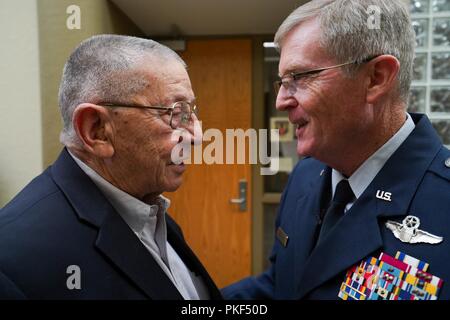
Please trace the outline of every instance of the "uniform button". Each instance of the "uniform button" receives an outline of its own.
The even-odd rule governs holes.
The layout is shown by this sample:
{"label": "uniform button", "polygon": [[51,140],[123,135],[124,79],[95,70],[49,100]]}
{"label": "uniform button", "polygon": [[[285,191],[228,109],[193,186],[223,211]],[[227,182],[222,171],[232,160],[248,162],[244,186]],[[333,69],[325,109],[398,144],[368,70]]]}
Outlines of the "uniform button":
{"label": "uniform button", "polygon": [[450,169],[450,158],[448,158],[447,160],[446,158],[445,165],[448,169],[449,167]]}

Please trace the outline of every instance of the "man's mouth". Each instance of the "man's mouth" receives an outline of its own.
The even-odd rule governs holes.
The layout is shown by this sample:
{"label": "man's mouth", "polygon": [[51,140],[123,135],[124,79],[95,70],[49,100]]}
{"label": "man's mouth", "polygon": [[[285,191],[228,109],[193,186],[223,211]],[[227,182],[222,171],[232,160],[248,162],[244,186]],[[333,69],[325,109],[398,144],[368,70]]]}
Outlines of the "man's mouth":
{"label": "man's mouth", "polygon": [[304,119],[300,119],[300,120],[296,122],[296,125],[297,129],[300,129],[304,127],[309,123],[308,121]]}
{"label": "man's mouth", "polygon": [[180,165],[178,166],[184,165],[184,161],[181,161],[181,162],[177,164],[171,161],[171,163],[170,161],[168,165]]}

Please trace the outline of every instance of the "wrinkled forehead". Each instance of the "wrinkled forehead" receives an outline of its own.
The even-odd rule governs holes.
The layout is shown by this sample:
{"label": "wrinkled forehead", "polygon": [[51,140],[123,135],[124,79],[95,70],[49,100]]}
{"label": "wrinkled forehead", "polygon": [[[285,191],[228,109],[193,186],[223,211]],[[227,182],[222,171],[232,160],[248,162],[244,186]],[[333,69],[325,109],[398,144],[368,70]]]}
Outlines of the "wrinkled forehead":
{"label": "wrinkled forehead", "polygon": [[174,59],[167,59],[169,60],[152,61],[152,63],[142,67],[141,71],[144,73],[149,82],[149,85],[145,93],[146,97],[151,100],[152,103],[168,103],[178,101],[187,101],[192,102],[194,99],[194,95],[189,76],[186,69],[182,63]]}

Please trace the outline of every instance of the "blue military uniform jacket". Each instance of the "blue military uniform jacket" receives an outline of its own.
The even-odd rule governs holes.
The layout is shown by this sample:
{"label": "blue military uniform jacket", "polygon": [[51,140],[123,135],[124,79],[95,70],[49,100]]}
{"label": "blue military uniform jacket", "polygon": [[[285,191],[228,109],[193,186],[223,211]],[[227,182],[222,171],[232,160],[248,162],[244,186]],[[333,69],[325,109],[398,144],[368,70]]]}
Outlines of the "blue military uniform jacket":
{"label": "blue military uniform jacket", "polygon": [[[86,174],[81,169],[64,149],[56,162],[27,186],[8,204],[0,210],[0,299],[164,299],[177,300],[182,298],[179,292],[145,247]],[[171,218],[167,215],[167,237],[169,242],[189,269],[202,279],[212,299],[221,299],[220,293],[205,269],[185,242],[180,229]],[[75,281],[68,278],[76,273],[68,267],[73,265],[79,267],[81,289],[73,288]]]}
{"label": "blue military uniform jacket", "polygon": [[[378,257],[381,251],[393,257],[399,251],[430,264],[428,272],[442,279],[444,283],[439,295],[438,299],[450,299],[450,151],[444,147],[427,117],[423,115],[412,114],[416,127],[412,133],[392,156],[365,191],[346,214],[318,245],[316,241],[320,230],[320,220],[329,202],[331,186],[331,169],[324,164],[312,158],[303,159],[293,171],[283,194],[276,222],[276,229],[281,228],[288,237],[287,243],[282,244],[283,236],[276,237],[271,256],[271,267],[258,277],[247,278],[224,289],[224,298],[234,299],[338,299],[338,292],[348,269],[367,257]],[[440,244],[418,243],[414,244],[401,242],[385,225],[386,221],[391,220],[401,223],[408,214],[420,218],[420,229],[444,238]],[[378,190],[392,193],[391,202],[376,197]]]}

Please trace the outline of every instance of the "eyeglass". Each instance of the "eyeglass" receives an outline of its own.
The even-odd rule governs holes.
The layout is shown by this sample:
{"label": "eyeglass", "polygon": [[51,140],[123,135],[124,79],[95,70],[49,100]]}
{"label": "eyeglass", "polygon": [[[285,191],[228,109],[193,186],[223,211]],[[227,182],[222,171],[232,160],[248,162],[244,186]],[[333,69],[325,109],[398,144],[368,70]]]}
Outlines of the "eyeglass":
{"label": "eyeglass", "polygon": [[315,75],[327,70],[338,68],[349,65],[356,64],[361,64],[366,63],[374,59],[380,55],[367,58],[360,62],[358,61],[354,61],[340,64],[328,67],[316,69],[311,70],[302,72],[291,72],[286,75],[282,76],[280,80],[274,82],[274,88],[277,95],[282,85],[287,91],[288,89],[290,94],[294,94],[297,90],[296,83],[302,79],[306,79],[311,76]]}
{"label": "eyeglass", "polygon": [[144,109],[161,110],[165,111],[170,115],[170,119],[169,124],[173,130],[178,128],[190,126],[193,122],[192,115],[193,113],[198,119],[198,107],[194,104],[192,104],[186,101],[176,101],[171,107],[163,106],[143,106],[123,104],[105,103],[98,103],[98,105],[109,107],[137,108]]}

